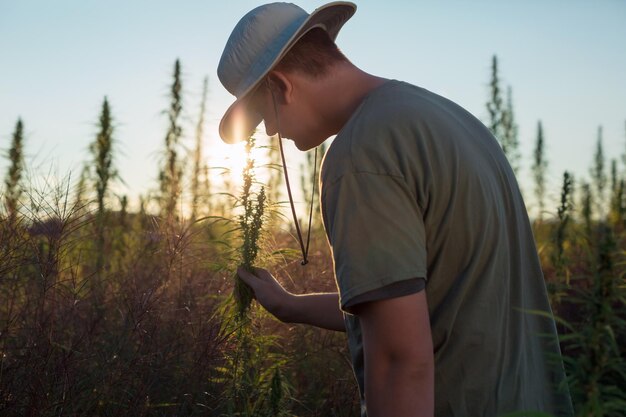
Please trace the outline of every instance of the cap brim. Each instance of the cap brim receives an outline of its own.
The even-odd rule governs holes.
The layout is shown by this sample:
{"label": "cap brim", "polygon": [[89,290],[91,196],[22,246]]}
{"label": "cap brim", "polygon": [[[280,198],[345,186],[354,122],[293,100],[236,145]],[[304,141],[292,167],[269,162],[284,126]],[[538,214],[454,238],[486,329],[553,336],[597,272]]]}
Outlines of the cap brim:
{"label": "cap brim", "polygon": [[262,120],[262,116],[258,113],[250,110],[248,104],[251,94],[247,94],[233,103],[227,110],[220,122],[219,127],[219,132],[220,136],[225,143],[232,144],[237,143],[251,136]]}
{"label": "cap brim", "polygon": [[229,107],[220,121],[219,130],[220,137],[225,143],[232,144],[237,143],[248,138],[258,126],[262,120],[261,115],[249,109],[248,104],[249,99],[259,83],[302,36],[312,29],[318,27],[325,29],[333,40],[337,37],[340,29],[354,14],[356,10],[356,5],[348,2],[333,2],[320,7],[310,14],[300,27],[285,44],[281,51],[267,68],[249,88],[237,98],[235,102]]}

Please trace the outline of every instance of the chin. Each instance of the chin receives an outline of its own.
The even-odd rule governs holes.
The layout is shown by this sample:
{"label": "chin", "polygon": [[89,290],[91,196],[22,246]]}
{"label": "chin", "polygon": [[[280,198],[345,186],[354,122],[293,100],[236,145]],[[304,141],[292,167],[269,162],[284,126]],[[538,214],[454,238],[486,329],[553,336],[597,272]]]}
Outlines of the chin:
{"label": "chin", "polygon": [[294,143],[297,149],[301,151],[307,151],[313,148],[315,146],[310,146],[310,145],[297,142],[294,141]]}
{"label": "chin", "polygon": [[322,143],[324,142],[325,138],[312,138],[308,137],[310,138],[304,138],[300,140],[297,140],[291,139],[294,143],[297,149],[301,151],[307,151],[312,149],[318,146]]}

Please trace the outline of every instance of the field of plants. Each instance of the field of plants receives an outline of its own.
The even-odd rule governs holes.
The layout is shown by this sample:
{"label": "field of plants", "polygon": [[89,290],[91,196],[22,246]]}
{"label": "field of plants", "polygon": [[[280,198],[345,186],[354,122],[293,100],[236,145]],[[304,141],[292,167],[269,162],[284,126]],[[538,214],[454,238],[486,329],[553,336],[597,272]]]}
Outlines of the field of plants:
{"label": "field of plants", "polygon": [[[98,134],[91,140],[90,158],[78,179],[49,177],[47,181],[30,181],[25,159],[24,120],[17,120],[10,144],[0,144],[9,163],[0,194],[0,416],[359,416],[358,391],[352,373],[344,334],[304,326],[283,324],[257,307],[248,289],[236,277],[235,268],[268,267],[291,293],[335,291],[332,261],[319,216],[314,216],[308,265],[303,267],[285,203],[280,159],[275,138],[249,138],[244,172],[225,172],[219,184],[210,173],[203,147],[207,82],[194,127],[195,146],[189,151],[183,145],[181,63],[176,61],[169,90],[168,123],[154,189],[142,196],[114,195],[111,185],[120,180],[116,167],[115,116],[106,97],[98,118]],[[563,172],[559,203],[554,207],[548,202],[547,165],[543,128],[539,120],[531,168],[533,188],[526,198],[535,201],[532,215],[535,237],[559,331],[569,385],[577,416],[624,416],[626,408],[626,152],[614,158],[604,156],[600,126],[588,178],[578,178]],[[496,135],[518,176],[521,157],[510,88],[502,89],[495,56],[492,63],[486,123]],[[309,154],[300,168],[301,195],[318,209],[309,180],[318,162]],[[136,210],[129,210],[129,199],[140,201]]]}

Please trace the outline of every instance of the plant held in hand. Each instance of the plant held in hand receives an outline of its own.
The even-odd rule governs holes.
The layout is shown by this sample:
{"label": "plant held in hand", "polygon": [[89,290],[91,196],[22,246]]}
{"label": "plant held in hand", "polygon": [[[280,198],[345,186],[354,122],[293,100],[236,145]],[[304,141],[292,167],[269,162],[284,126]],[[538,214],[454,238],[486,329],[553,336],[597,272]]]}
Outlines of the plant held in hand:
{"label": "plant held in hand", "polygon": [[[257,193],[252,192],[252,186],[255,178],[254,165],[255,162],[251,154],[252,150],[255,145],[255,139],[251,135],[246,142],[245,148],[247,157],[245,166],[243,170],[243,185],[241,197],[241,204],[243,208],[243,212],[239,217],[239,223],[242,239],[242,243],[240,247],[240,262],[239,266],[250,272],[254,272],[254,266],[259,250],[259,242],[262,230],[266,200],[265,190],[263,185]],[[253,290],[236,275],[235,276],[234,296],[239,318],[243,318],[248,310],[250,306],[253,296]]]}

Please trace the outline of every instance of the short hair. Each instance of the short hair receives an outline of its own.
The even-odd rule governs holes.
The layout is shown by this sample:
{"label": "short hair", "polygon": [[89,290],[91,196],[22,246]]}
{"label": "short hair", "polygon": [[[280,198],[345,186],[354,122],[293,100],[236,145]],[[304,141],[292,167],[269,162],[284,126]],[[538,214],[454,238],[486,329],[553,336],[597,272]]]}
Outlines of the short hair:
{"label": "short hair", "polygon": [[299,72],[316,78],[325,75],[332,66],[340,62],[348,62],[348,60],[325,30],[320,28],[313,28],[300,38],[296,43],[279,62],[273,69],[289,72]]}

